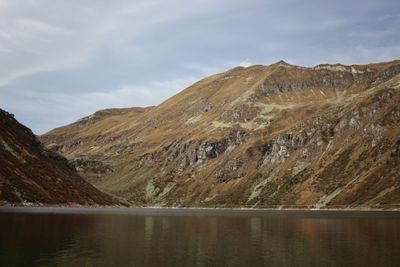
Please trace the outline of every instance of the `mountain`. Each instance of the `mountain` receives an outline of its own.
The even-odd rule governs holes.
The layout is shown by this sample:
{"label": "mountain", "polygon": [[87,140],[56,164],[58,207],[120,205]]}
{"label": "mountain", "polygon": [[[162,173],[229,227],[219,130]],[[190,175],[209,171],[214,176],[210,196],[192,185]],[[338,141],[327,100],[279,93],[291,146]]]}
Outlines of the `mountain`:
{"label": "mountain", "polygon": [[365,65],[324,64],[309,68],[291,65],[283,61],[267,66],[238,67],[203,79],[157,106],[144,108],[111,109],[99,111],[72,124],[55,129],[40,137],[41,142],[53,151],[60,152],[75,165],[83,177],[100,189],[123,198],[135,205],[224,207],[259,207],[372,208],[399,208],[400,201],[400,60],[390,62]]}
{"label": "mountain", "polygon": [[118,204],[118,201],[106,194],[101,192],[91,185],[78,175],[74,167],[70,165],[66,159],[56,153],[44,149],[31,131],[31,130],[22,125],[15,120],[13,116],[0,108],[0,204],[32,205],[50,204],[54,205],[58,204],[69,205],[109,205]]}

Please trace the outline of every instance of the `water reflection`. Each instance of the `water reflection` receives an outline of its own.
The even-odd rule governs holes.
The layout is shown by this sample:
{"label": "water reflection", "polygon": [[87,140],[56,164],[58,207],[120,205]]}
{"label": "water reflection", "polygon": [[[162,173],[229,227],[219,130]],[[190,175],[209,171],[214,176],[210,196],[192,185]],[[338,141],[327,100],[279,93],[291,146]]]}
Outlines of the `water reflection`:
{"label": "water reflection", "polygon": [[172,216],[95,215],[59,214],[0,214],[0,266],[368,266],[397,266],[400,262],[400,218],[344,218],[265,216]]}

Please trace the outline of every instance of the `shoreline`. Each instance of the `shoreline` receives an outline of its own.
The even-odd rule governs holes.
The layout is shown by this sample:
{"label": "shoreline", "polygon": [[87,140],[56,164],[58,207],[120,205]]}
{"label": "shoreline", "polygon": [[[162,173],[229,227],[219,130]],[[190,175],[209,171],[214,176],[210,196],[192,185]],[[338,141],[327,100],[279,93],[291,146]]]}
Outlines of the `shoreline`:
{"label": "shoreline", "polygon": [[206,207],[160,207],[156,206],[138,207],[104,206],[64,206],[60,205],[50,206],[32,206],[10,205],[0,205],[0,214],[10,213],[19,214],[57,214],[100,215],[121,215],[154,216],[245,216],[292,216],[299,217],[303,216],[308,217],[313,216],[320,217],[396,217],[400,217],[400,209],[388,209],[358,208],[346,208],[342,209],[334,208],[330,209],[324,208],[325,209],[285,208],[246,208],[242,207],[234,208],[218,207],[214,208]]}

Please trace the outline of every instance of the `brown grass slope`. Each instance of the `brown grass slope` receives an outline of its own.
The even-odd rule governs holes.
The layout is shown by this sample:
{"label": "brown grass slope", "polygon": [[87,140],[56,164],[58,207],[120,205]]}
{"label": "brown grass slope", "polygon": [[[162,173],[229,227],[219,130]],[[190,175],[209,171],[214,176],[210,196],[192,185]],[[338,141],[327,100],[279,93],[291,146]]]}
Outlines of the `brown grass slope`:
{"label": "brown grass slope", "polygon": [[400,203],[400,140],[399,136],[400,108],[400,61],[365,65],[321,65],[311,68],[290,65],[281,61],[268,66],[239,67],[203,79],[157,106],[148,108],[136,108],[98,112],[76,123],[55,129],[39,138],[45,145],[69,158],[85,178],[99,188],[122,197],[135,205],[257,207],[293,206],[300,207],[397,207]]}
{"label": "brown grass slope", "polygon": [[108,205],[117,204],[116,200],[106,194],[101,192],[94,187],[77,174],[74,167],[70,165],[66,159],[56,153],[44,149],[30,130],[17,122],[12,115],[0,109],[0,203],[5,204],[55,204]]}

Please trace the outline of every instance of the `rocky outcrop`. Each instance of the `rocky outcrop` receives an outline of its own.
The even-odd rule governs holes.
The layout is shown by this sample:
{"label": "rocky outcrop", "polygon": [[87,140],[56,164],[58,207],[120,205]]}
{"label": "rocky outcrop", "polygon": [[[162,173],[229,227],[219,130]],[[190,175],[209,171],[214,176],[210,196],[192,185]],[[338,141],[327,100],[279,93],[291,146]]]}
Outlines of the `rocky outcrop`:
{"label": "rocky outcrop", "polygon": [[[272,164],[281,163],[286,160],[294,150],[295,150],[300,146],[305,144],[307,140],[307,135],[302,132],[300,133],[287,133],[280,135],[275,139],[265,144],[265,152],[264,157],[263,164],[267,164],[272,163]],[[304,155],[308,155],[308,152],[305,152]]]}
{"label": "rocky outcrop", "polygon": [[281,65],[278,65],[277,69],[271,74],[257,87],[255,91],[263,96],[267,96],[290,92],[299,91],[310,89],[319,89],[323,88],[340,91],[350,87],[355,84],[362,85],[366,87],[370,85],[377,85],[391,78],[400,73],[400,66],[396,65],[390,66],[382,71],[377,70],[372,67],[347,66],[341,65],[320,65],[313,68],[293,68],[289,71]]}
{"label": "rocky outcrop", "polygon": [[109,165],[97,160],[93,160],[86,158],[76,158],[71,161],[71,164],[75,167],[77,171],[84,172],[86,171],[97,174],[97,176],[102,176],[106,174],[114,171],[112,167]]}

